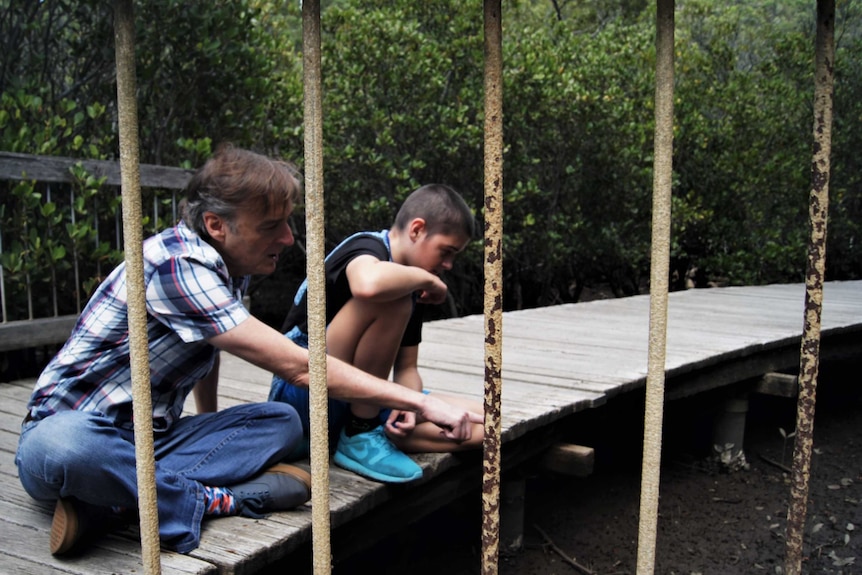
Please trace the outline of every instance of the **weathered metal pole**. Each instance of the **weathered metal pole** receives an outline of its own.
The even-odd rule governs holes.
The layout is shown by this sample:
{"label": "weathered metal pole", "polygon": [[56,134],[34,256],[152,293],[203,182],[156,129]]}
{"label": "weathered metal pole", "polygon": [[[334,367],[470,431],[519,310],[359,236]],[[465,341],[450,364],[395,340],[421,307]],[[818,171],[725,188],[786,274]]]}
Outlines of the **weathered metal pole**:
{"label": "weathered metal pole", "polygon": [[819,364],[820,335],[825,268],[829,190],[834,68],[834,23],[835,7],[834,0],[817,0],[817,26],[815,56],[814,126],[813,131],[814,141],[809,204],[810,232],[807,262],[803,333],[801,341],[795,446],[791,479],[791,496],[787,522],[785,572],[789,575],[799,575],[802,571],[802,543],[807,504]]}
{"label": "weathered metal pole", "polygon": [[323,262],[325,257],[324,230],[323,154],[320,9],[319,0],[306,0],[302,2],[305,172],[309,330],[310,405],[311,417],[312,522],[313,570],[316,575],[331,573],[331,553],[329,501],[328,393],[327,386],[325,326],[326,293]]}
{"label": "weathered metal pole", "polygon": [[662,427],[664,395],[670,241],[670,221],[672,180],[674,65],[674,0],[658,0],[657,4],[654,163],[651,267],[650,280],[650,316],[643,455],[637,569],[638,575],[650,575],[654,572],[660,474]]}
{"label": "weathered metal pole", "polygon": [[118,114],[124,245],[125,254],[130,347],[130,362],[133,390],[133,408],[139,509],[143,566],[147,575],[161,573],[159,533],[152,420],[152,405],[147,330],[145,290],[143,267],[143,238],[139,164],[138,123],[136,99],[135,42],[134,16],[132,0],[115,0],[115,50],[116,54]]}
{"label": "weathered metal pole", "polygon": [[485,411],[483,453],[483,487],[482,575],[492,575],[498,572],[500,524],[502,350],[502,276],[502,252],[503,209],[502,194],[503,115],[502,100],[502,32],[500,0],[485,0],[484,5],[484,198],[484,306],[485,328],[485,372],[484,395]]}

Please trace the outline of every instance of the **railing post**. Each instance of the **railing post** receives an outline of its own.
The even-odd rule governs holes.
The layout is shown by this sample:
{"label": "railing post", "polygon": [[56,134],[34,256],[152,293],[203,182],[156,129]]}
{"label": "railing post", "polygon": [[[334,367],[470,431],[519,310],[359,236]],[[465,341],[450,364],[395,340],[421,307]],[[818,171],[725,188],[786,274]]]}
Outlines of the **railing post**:
{"label": "railing post", "polygon": [[485,56],[484,75],[485,110],[484,133],[485,142],[484,155],[484,307],[485,329],[485,377],[484,394],[485,410],[483,452],[483,485],[482,574],[488,575],[496,574],[498,570],[500,535],[501,430],[503,285],[502,254],[503,206],[502,197],[503,119],[502,96],[502,32],[500,0],[484,0],[484,52]]}
{"label": "railing post", "polygon": [[319,0],[306,0],[302,2],[305,172],[307,245],[308,260],[307,264],[309,329],[309,350],[311,437],[313,570],[316,575],[324,575],[331,572],[331,549],[329,499],[328,392],[326,380],[326,344],[325,340],[326,292],[323,261],[325,256],[324,233],[321,66],[320,10]]}
{"label": "railing post", "polygon": [[834,66],[834,30],[835,0],[817,0],[817,31],[816,36],[813,153],[809,210],[810,228],[806,282],[805,309],[800,353],[799,388],[797,407],[796,437],[791,478],[791,499],[788,511],[785,570],[788,575],[800,575],[802,564],[802,542],[807,503],[820,350],[820,339],[828,214]]}
{"label": "railing post", "polygon": [[118,93],[118,108],[125,259],[127,268],[127,282],[131,372],[132,376],[135,447],[143,566],[146,574],[155,575],[161,572],[152,417],[152,404],[146,318],[146,308],[142,245],[143,241],[141,198],[140,187],[134,39],[134,21],[132,0],[115,0],[115,43]]}
{"label": "railing post", "polygon": [[639,525],[637,575],[649,575],[654,573],[660,472],[662,426],[664,398],[667,327],[667,310],[669,275],[671,191],[672,187],[674,61],[674,0],[658,0],[657,4],[654,163],[650,283],[650,312],[643,455]]}

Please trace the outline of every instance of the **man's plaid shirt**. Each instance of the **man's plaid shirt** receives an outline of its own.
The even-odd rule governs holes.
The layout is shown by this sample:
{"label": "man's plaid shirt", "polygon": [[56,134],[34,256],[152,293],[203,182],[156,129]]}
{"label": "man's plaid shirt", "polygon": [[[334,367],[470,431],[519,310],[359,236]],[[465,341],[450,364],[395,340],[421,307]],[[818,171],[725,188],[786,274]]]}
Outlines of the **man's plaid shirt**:
{"label": "man's plaid shirt", "polygon": [[[209,373],[218,352],[205,339],[232,329],[250,316],[241,301],[249,282],[249,277],[230,278],[224,262],[217,251],[182,223],[144,241],[143,254],[154,427],[157,431],[166,429],[181,416],[185,400],[197,381]],[[112,418],[120,426],[132,428],[132,398],[125,263],[121,263],[101,284],[83,311],[68,341],[40,375],[28,406],[32,419],[41,419],[63,410],[95,411]]]}

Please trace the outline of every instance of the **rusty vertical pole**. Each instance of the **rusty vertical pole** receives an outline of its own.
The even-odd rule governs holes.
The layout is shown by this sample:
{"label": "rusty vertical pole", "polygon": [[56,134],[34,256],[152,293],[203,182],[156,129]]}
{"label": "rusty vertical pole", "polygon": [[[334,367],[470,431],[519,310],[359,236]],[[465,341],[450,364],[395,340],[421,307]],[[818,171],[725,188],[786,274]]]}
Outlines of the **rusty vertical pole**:
{"label": "rusty vertical pole", "polygon": [[660,474],[662,426],[664,396],[670,239],[670,221],[672,178],[674,67],[674,0],[657,0],[654,165],[651,269],[650,280],[650,316],[643,455],[637,569],[638,575],[650,575],[654,572]]}
{"label": "rusty vertical pole", "polygon": [[320,8],[319,0],[306,0],[302,2],[303,56],[305,176],[306,204],[308,305],[311,435],[312,521],[313,570],[315,575],[323,575],[331,572],[331,553],[329,501],[328,391],[327,387],[325,327],[326,294],[323,262],[325,254],[324,237],[324,210],[323,173]]}
{"label": "rusty vertical pole", "polygon": [[819,363],[820,335],[825,267],[830,168],[834,66],[834,28],[835,6],[834,0],[817,0],[817,26],[815,56],[815,73],[813,151],[809,205],[810,233],[807,262],[803,331],[801,343],[799,375],[799,395],[797,401],[796,435],[791,478],[791,498],[787,518],[785,572],[789,575],[800,575],[802,566],[803,529],[806,515]]}
{"label": "rusty vertical pole", "polygon": [[114,5],[118,114],[124,244],[127,279],[130,355],[133,395],[133,408],[139,508],[143,565],[146,574],[153,575],[161,573],[152,417],[152,407],[143,265],[143,239],[139,165],[138,116],[136,101],[136,81],[134,40],[135,36],[133,6],[132,0],[116,0]]}
{"label": "rusty vertical pole", "polygon": [[498,569],[500,530],[501,423],[502,365],[502,241],[503,219],[502,184],[503,125],[502,92],[502,33],[500,0],[485,0],[484,5],[484,198],[484,306],[485,328],[485,378],[484,391],[485,413],[483,452],[483,487],[482,574],[487,575],[497,574]]}

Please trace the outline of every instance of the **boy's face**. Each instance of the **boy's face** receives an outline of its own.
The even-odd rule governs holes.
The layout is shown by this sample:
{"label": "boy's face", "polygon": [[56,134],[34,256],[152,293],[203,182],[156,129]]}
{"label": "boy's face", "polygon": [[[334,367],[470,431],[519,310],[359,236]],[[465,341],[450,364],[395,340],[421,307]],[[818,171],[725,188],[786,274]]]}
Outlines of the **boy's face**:
{"label": "boy's face", "polygon": [[284,249],[294,244],[294,238],[288,222],[292,207],[285,210],[278,210],[265,214],[249,209],[240,209],[231,225],[224,220],[209,212],[204,217],[210,235],[216,243],[215,247],[220,253],[225,261],[230,275],[235,277],[252,274],[267,275],[274,272],[280,255]]}
{"label": "boy's face", "polygon": [[461,233],[448,234],[444,233],[428,234],[424,229],[416,235],[408,255],[408,265],[419,267],[438,276],[452,268],[456,256],[464,250],[469,242],[469,238]]}

